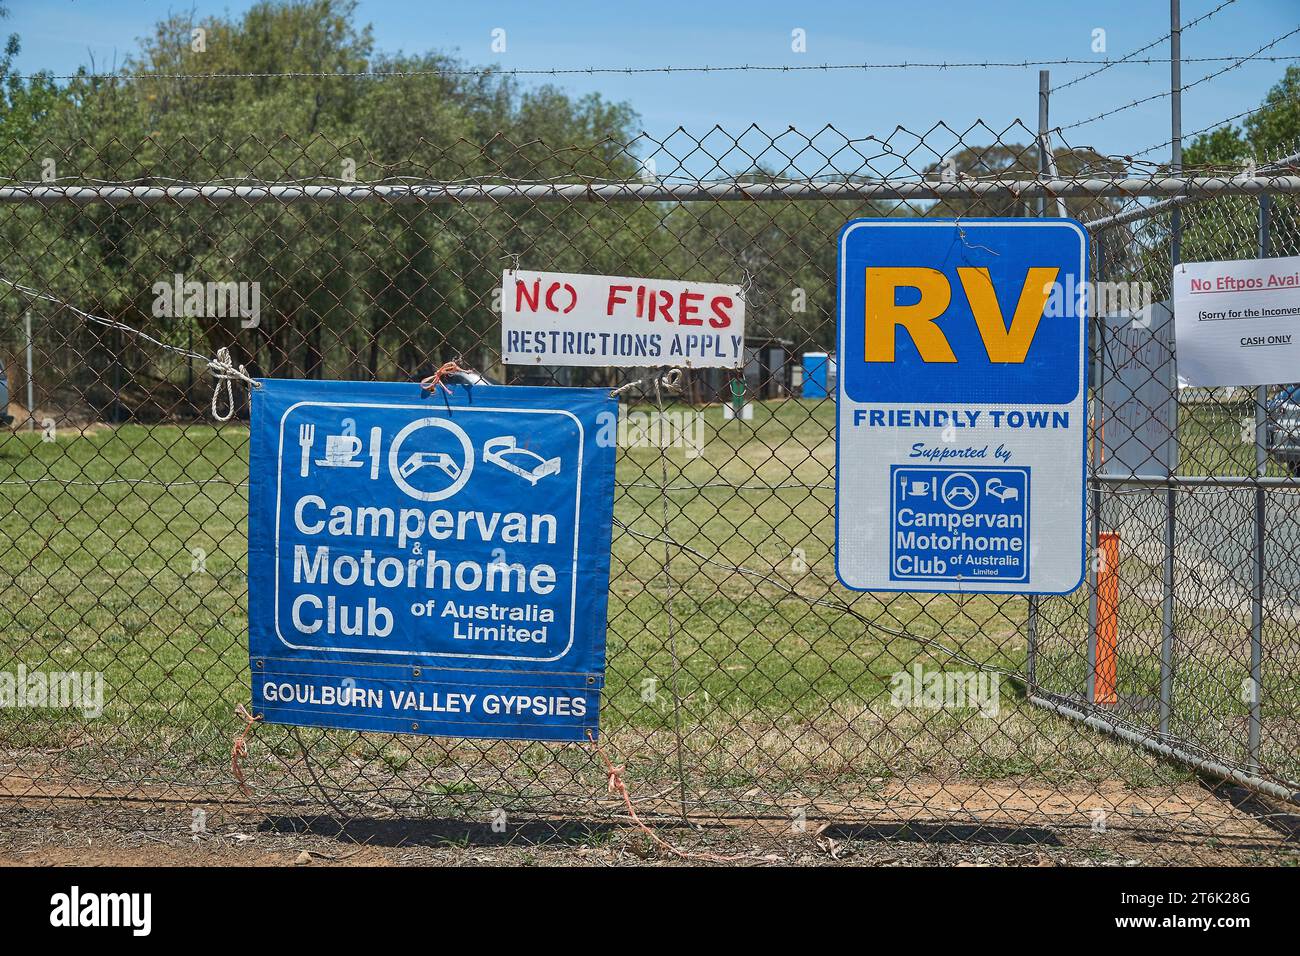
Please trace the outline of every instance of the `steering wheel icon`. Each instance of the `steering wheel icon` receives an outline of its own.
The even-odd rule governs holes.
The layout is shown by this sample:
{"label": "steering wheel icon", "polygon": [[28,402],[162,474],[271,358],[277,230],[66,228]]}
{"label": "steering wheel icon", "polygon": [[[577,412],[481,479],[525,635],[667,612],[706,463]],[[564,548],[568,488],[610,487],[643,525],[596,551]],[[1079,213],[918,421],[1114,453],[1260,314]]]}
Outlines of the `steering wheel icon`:
{"label": "steering wheel icon", "polygon": [[979,497],[979,485],[972,476],[963,472],[957,472],[945,479],[941,488],[941,496],[944,502],[952,509],[958,511],[967,510],[975,504]]}
{"label": "steering wheel icon", "polygon": [[[388,457],[388,469],[396,485],[408,495],[421,501],[428,502],[443,500],[457,493],[467,483],[474,466],[474,450],[468,435],[460,426],[444,418],[426,417],[410,422],[397,433],[391,446]],[[425,491],[415,487],[407,481],[407,477],[415,471],[411,461],[403,462],[400,456],[400,450],[403,442],[416,431],[427,427],[440,428],[451,432],[458,440],[463,453],[461,462],[443,461],[452,457],[439,453],[417,452],[417,456],[409,456],[417,462],[427,459],[430,464],[437,463],[443,472],[455,478],[447,488]]]}

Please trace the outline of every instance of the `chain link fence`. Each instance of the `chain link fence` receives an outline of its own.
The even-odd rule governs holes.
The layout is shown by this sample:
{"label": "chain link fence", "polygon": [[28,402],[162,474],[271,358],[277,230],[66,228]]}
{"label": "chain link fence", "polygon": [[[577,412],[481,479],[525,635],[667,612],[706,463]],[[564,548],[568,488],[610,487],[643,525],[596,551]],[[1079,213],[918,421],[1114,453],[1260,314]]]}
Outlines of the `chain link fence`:
{"label": "chain link fence", "polygon": [[[274,821],[457,820],[520,840],[589,842],[635,831],[590,746],[360,734],[257,725],[241,766],[252,795],[244,796],[230,771],[236,705],[247,701],[247,404],[225,425],[211,422],[208,358],[224,347],[255,376],[412,381],[451,359],[508,383],[617,386],[650,372],[500,366],[499,289],[503,267],[744,283],[747,306],[746,367],[734,376],[694,371],[662,406],[644,386],[627,391],[618,458],[602,747],[623,769],[637,813],[677,846],[723,859],[853,850],[860,859],[1251,863],[1294,857],[1300,634],[1293,566],[1300,542],[1292,461],[1267,443],[1282,392],[1178,390],[1161,355],[1173,338],[1127,316],[1094,319],[1088,521],[1095,559],[1084,587],[1065,597],[849,593],[834,575],[834,397],[815,397],[804,355],[834,351],[836,234],[858,216],[1072,216],[1092,225],[1094,279],[1149,284],[1156,301],[1168,300],[1174,236],[1185,260],[1300,254],[1293,166],[1186,171],[1201,184],[1191,191],[1159,167],[1057,143],[1049,158],[1036,131],[979,125],[870,137],[749,130],[552,146],[541,141],[401,140],[384,156],[360,141],[263,141],[216,131],[125,144],[74,131],[59,141],[25,143],[0,189],[0,294],[13,430],[0,439],[0,684],[10,674],[11,705],[0,709],[0,796],[19,803],[70,798],[265,814]],[[1141,445],[1144,419],[1166,420],[1178,452],[1169,478],[1119,472],[1102,424],[1125,415]],[[1114,627],[1113,680],[1098,690],[1098,638]],[[733,377],[752,412],[726,413]],[[1123,380],[1112,384],[1110,348],[1129,357]]]}

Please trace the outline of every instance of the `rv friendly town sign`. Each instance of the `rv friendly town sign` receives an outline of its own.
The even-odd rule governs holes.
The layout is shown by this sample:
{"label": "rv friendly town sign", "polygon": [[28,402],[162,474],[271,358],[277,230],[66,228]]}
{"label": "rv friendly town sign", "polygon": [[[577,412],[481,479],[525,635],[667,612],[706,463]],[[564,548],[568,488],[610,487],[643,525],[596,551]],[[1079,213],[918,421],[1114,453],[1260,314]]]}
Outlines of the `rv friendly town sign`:
{"label": "rv friendly town sign", "polygon": [[1083,573],[1086,318],[1087,238],[1081,226],[1072,220],[865,220],[852,221],[841,231],[839,249],[836,566],[841,583],[856,590],[1036,593],[1066,593],[1078,587]]}

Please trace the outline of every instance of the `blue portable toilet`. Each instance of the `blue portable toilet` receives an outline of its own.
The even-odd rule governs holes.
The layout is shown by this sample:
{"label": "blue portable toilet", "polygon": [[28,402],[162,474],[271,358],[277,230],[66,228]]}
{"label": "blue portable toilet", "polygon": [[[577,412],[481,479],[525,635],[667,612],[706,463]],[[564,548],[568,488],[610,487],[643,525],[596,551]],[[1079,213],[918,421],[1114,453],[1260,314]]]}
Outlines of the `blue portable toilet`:
{"label": "blue portable toilet", "polygon": [[828,397],[829,375],[829,358],[827,353],[819,352],[803,353],[803,372],[801,392],[803,398],[814,398],[823,399]]}

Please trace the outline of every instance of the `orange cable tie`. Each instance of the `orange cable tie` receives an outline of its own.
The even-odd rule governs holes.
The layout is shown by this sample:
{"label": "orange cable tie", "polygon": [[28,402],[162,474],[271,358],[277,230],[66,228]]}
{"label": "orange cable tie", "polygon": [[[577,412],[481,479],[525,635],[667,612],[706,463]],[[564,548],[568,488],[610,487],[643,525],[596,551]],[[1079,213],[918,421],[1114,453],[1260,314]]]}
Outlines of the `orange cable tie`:
{"label": "orange cable tie", "polygon": [[231,769],[245,797],[252,797],[252,791],[247,783],[240,764],[240,759],[248,755],[247,736],[258,720],[263,720],[261,716],[252,716],[241,703],[236,705],[235,714],[246,721],[244,728],[234,739],[231,752]]}
{"label": "orange cable tie", "polygon": [[627,785],[623,779],[622,774],[625,768],[621,765],[614,765],[599,742],[595,738],[589,728],[586,734],[606,767],[608,779],[608,792],[617,793],[621,796],[629,816],[635,825],[651,839],[658,846],[681,859],[723,863],[750,861],[769,863],[771,859],[748,854],[724,855],[686,851],[672,845],[662,838],[639,817],[634,808]]}
{"label": "orange cable tie", "polygon": [[442,381],[445,376],[468,371],[460,366],[455,360],[443,364],[431,375],[421,380],[421,388],[434,393],[439,386],[450,395],[451,389]]}

